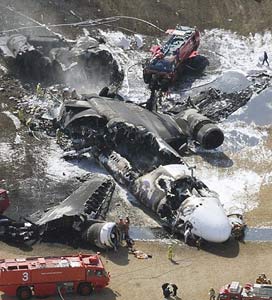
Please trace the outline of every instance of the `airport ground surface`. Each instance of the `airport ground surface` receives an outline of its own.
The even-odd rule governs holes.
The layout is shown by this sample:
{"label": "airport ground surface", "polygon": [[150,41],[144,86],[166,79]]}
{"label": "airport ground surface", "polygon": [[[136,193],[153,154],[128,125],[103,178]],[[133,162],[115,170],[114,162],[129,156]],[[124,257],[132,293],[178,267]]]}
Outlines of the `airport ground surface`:
{"label": "airport ground surface", "polygon": [[[175,282],[179,288],[178,295],[182,300],[188,300],[209,299],[208,292],[212,286],[217,291],[223,285],[231,281],[239,281],[242,283],[253,282],[259,273],[265,273],[269,278],[272,273],[271,269],[272,247],[272,243],[260,243],[232,244],[228,243],[224,245],[210,246],[205,250],[199,250],[182,245],[178,245],[174,246],[174,264],[167,259],[167,245],[155,242],[136,242],[135,248],[153,256],[149,259],[137,259],[132,255],[127,253],[126,247],[117,252],[102,253],[102,257],[106,268],[111,274],[111,279],[109,287],[95,294],[91,297],[86,297],[86,299],[106,300],[112,300],[116,299],[125,300],[131,299],[152,300],[163,299],[161,285],[166,282]],[[82,250],[60,245],[36,244],[31,251],[26,251],[0,243],[0,257],[20,257],[42,255],[56,255],[75,254]],[[83,299],[85,298],[72,294],[63,298],[68,299]],[[0,299],[4,300],[13,299],[2,295]],[[59,299],[58,295],[56,298],[51,297],[46,299]]]}

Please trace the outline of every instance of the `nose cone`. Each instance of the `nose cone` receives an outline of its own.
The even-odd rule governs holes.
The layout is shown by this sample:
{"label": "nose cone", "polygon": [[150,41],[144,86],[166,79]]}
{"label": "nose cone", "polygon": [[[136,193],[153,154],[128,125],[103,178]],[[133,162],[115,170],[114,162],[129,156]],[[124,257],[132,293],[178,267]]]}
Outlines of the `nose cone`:
{"label": "nose cone", "polygon": [[192,217],[191,222],[193,226],[192,233],[193,233],[208,241],[212,242],[216,242],[218,243],[226,241],[230,237],[231,233],[231,226],[229,221],[222,207],[217,198],[202,198],[203,200],[198,204],[191,217]]}

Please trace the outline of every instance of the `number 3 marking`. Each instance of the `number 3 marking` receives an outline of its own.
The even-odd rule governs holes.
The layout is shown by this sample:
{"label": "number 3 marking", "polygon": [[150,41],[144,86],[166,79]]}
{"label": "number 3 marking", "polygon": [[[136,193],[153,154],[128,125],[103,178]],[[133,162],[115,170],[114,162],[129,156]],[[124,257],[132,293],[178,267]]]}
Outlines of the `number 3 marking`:
{"label": "number 3 marking", "polygon": [[24,281],[28,281],[29,279],[29,274],[26,272],[25,272],[21,275],[23,275],[22,280]]}

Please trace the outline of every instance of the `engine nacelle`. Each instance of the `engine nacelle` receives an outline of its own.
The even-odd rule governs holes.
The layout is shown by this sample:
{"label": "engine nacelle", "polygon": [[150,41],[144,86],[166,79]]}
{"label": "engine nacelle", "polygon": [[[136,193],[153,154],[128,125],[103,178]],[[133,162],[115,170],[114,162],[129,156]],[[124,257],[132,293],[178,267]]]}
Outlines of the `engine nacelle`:
{"label": "engine nacelle", "polygon": [[83,240],[102,249],[109,248],[114,248],[120,245],[121,239],[121,235],[115,223],[113,222],[98,222],[100,223],[95,223],[89,226],[88,228],[82,235]]}
{"label": "engine nacelle", "polygon": [[176,116],[175,119],[176,122],[185,134],[189,136],[193,139],[197,141],[203,148],[208,149],[213,149],[219,147],[223,143],[224,139],[224,135],[221,129],[218,128],[210,119],[205,116],[198,113],[196,109],[188,109],[181,113]]}

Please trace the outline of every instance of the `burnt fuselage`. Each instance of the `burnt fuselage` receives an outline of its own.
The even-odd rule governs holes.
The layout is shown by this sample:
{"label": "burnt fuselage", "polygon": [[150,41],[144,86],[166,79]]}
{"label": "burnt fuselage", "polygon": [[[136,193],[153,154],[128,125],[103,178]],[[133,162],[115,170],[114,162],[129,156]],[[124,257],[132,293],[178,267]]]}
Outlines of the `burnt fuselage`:
{"label": "burnt fuselage", "polygon": [[[59,123],[64,132],[70,135],[74,144],[74,148],[80,153],[91,151],[93,155],[114,177],[119,182],[129,188],[132,193],[147,207],[151,209],[173,232],[184,234],[189,223],[190,227],[190,234],[216,242],[222,242],[229,238],[231,230],[230,224],[216,193],[209,190],[205,184],[194,177],[177,150],[187,142],[188,138],[193,138],[188,131],[182,130],[177,121],[168,115],[149,111],[131,103],[92,95],[82,100],[69,100],[64,103],[59,118]],[[206,118],[202,118],[193,111],[189,115],[194,114],[196,121],[190,123],[186,118],[182,119],[184,123],[188,122],[188,127],[193,127],[195,123],[198,128],[208,123]],[[211,218],[214,212],[219,218]],[[179,121],[183,117],[179,115]]]}

